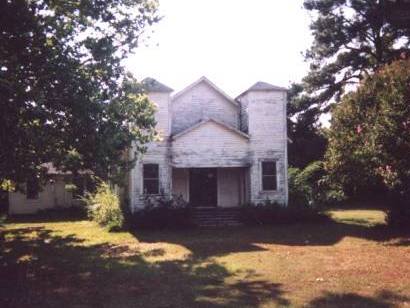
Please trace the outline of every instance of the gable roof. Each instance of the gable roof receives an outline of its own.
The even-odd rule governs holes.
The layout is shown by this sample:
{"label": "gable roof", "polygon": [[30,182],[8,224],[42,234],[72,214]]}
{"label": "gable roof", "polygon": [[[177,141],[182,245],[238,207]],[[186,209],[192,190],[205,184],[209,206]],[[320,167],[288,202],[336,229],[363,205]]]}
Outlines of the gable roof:
{"label": "gable roof", "polygon": [[223,97],[228,101],[234,105],[238,107],[238,103],[232,98],[222,90],[213,83],[207,78],[204,76],[198,79],[198,80],[176,93],[172,96],[172,100],[174,100],[190,90],[202,82],[206,83],[208,85]]}
{"label": "gable roof", "polygon": [[141,81],[141,83],[144,89],[148,92],[155,92],[166,93],[173,92],[173,89],[172,89],[156,80],[156,79],[149,77],[147,77]]}
{"label": "gable roof", "polygon": [[209,119],[203,119],[197,123],[190,127],[172,136],[172,140],[175,140],[182,136],[187,134],[195,129],[204,125],[211,122],[216,124],[240,136],[246,139],[247,139],[251,138],[247,134],[237,129],[222,122],[212,118],[207,118]]}
{"label": "gable roof", "polygon": [[283,87],[276,86],[265,82],[259,81],[257,82],[245,91],[238,95],[237,99],[249,92],[252,91],[287,91],[287,89]]}

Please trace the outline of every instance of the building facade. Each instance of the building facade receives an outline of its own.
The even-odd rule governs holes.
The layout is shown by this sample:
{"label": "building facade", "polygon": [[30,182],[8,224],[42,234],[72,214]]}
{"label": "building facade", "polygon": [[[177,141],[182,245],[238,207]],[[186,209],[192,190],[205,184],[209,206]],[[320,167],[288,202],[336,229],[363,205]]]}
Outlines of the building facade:
{"label": "building facade", "polygon": [[151,78],[146,78],[143,83],[149,97],[157,106],[156,119],[160,139],[149,144],[145,153],[137,157],[137,162],[130,174],[129,183],[129,199],[132,212],[144,208],[147,196],[164,196],[169,198],[177,196],[197,207],[234,207],[249,203],[262,203],[268,200],[286,205],[288,200],[287,157],[286,89],[262,82],[258,82],[235,99],[231,98],[204,76],[184,89],[172,95],[172,89]]}

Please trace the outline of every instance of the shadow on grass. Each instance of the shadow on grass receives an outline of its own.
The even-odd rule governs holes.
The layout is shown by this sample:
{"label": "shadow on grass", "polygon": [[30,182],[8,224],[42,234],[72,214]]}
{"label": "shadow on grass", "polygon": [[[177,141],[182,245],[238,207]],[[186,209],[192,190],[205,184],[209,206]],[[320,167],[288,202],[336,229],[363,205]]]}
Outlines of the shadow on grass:
{"label": "shadow on grass", "polygon": [[388,308],[397,307],[397,303],[402,303],[410,300],[410,298],[403,296],[397,295],[391,292],[387,291],[382,291],[374,297],[363,296],[353,293],[327,293],[322,296],[311,301],[306,307],[318,307],[322,308],[329,307],[350,307],[373,308]]}
{"label": "shadow on grass", "polygon": [[85,211],[83,208],[73,207],[71,208],[61,208],[44,210],[39,212],[35,214],[17,215],[6,217],[5,221],[9,223],[30,223],[53,222],[67,222],[78,221],[83,220],[88,218]]}
{"label": "shadow on grass", "polygon": [[[126,246],[114,246],[110,244],[88,245],[74,236],[59,237],[44,227],[27,227],[0,231],[0,307],[116,307],[254,307],[268,301],[278,305],[288,305],[280,284],[259,280],[250,273],[250,280],[230,283],[225,280],[236,275],[224,267],[211,261],[204,263],[194,257],[180,261],[160,261],[153,263],[147,262],[137,248],[133,249]],[[160,255],[164,253],[158,250],[153,253]]]}
{"label": "shadow on grass", "polygon": [[222,256],[230,253],[258,251],[263,250],[258,244],[275,244],[293,246],[330,246],[337,243],[346,237],[351,237],[380,242],[387,242],[395,240],[387,245],[407,246],[410,245],[410,230],[395,230],[383,225],[373,226],[366,226],[355,224],[351,224],[340,222],[330,221],[326,223],[314,224],[295,224],[271,226],[229,228],[207,229],[181,230],[163,230],[159,231],[153,230],[140,230],[132,232],[138,240],[151,243],[160,242],[168,242],[184,246],[190,250],[196,256],[209,257]]}

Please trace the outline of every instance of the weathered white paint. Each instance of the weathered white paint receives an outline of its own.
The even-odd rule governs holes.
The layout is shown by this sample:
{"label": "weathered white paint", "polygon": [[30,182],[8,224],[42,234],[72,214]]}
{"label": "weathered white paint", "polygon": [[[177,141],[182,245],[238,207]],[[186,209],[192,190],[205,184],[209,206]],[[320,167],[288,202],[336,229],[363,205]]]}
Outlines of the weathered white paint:
{"label": "weathered white paint", "polygon": [[[232,167],[228,168],[217,168],[217,199],[219,207],[235,207],[241,205],[246,201],[245,192],[245,176],[246,168],[237,168]],[[172,194],[175,196],[182,196],[186,201],[190,202],[189,193],[189,168],[173,168],[172,173]]]}
{"label": "weathered white paint", "polygon": [[220,93],[211,85],[205,80],[200,81],[195,87],[190,88],[185,91],[172,100],[172,133],[176,134],[188,128],[206,118],[213,118],[235,128],[239,128],[239,105],[234,103],[224,95]]}
{"label": "weathered white paint", "polygon": [[[161,188],[165,194],[178,193],[189,199],[189,172],[181,168],[217,167],[219,180],[218,185],[218,206],[235,206],[247,201],[258,203],[267,199],[287,204],[287,142],[286,119],[286,90],[274,87],[265,90],[255,87],[250,88],[234,101],[204,77],[197,81],[172,97],[167,93],[149,93],[149,97],[159,106],[156,117],[158,129],[162,131],[163,140],[149,144],[146,154],[140,157],[136,166],[131,173],[130,197],[133,210],[143,207],[142,178],[142,163],[159,163]],[[261,164],[263,160],[275,161],[277,166],[277,175],[278,189],[274,191],[262,191],[261,174]],[[245,167],[241,172],[235,171],[234,167]],[[238,181],[244,187],[237,186]]]}
{"label": "weathered white paint", "polygon": [[[246,113],[248,133],[250,136],[250,149],[249,156],[251,157],[250,180],[250,200],[255,203],[263,202],[268,199],[274,201],[285,204],[287,203],[287,152],[286,97],[286,92],[282,91],[249,91],[240,98],[241,110]],[[263,191],[261,180],[261,161],[276,161],[278,189],[275,191]]]}
{"label": "weathered white paint", "polygon": [[249,148],[248,146],[249,142],[248,138],[212,121],[208,121],[192,130],[188,133],[181,136],[173,141],[171,150],[172,156],[171,162],[174,167],[210,167],[249,166],[248,154]]}
{"label": "weathered white paint", "polygon": [[173,168],[172,171],[172,194],[176,196],[182,196],[183,200],[189,201],[189,169],[183,168]]}
{"label": "weathered white paint", "polygon": [[243,168],[221,168],[217,170],[218,196],[218,207],[232,207],[239,206],[245,202],[244,197],[244,185]]}
{"label": "weathered white paint", "polygon": [[37,199],[28,199],[24,193],[20,192],[13,192],[9,193],[9,214],[13,215],[18,214],[32,214],[42,210],[54,208],[61,208],[73,206],[79,204],[72,197],[72,193],[67,191],[66,192],[64,177],[60,176],[54,176],[54,183],[48,183],[42,187],[42,188]]}

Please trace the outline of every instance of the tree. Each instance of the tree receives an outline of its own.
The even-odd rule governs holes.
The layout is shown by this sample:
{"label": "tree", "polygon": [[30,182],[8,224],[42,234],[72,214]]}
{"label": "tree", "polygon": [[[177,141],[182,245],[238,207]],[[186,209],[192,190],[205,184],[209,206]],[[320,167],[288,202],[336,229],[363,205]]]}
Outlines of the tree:
{"label": "tree", "polygon": [[326,148],[326,139],[324,135],[320,124],[318,120],[321,113],[318,107],[312,106],[312,101],[310,97],[303,92],[303,86],[299,84],[292,84],[288,92],[287,116],[288,126],[288,136],[290,140],[288,148],[289,154],[289,164],[294,167],[301,168],[305,168],[309,163],[323,159]]}
{"label": "tree", "polygon": [[39,175],[42,163],[51,162],[63,169],[91,169],[98,175],[105,177],[109,174],[113,174],[126,164],[123,154],[133,141],[141,146],[153,137],[154,109],[134,79],[126,74],[121,62],[137,47],[141,35],[148,26],[158,21],[156,1],[144,0],[65,1],[57,0],[31,1],[24,0],[8,1],[0,1],[2,16],[0,23],[0,181],[11,180],[18,183],[23,182],[29,177]]}
{"label": "tree", "polygon": [[394,198],[394,202],[389,203],[395,208],[405,208],[410,211],[410,91],[410,60],[399,60],[389,65],[385,65],[374,74],[363,81],[357,91],[346,95],[333,111],[333,115],[329,135],[329,144],[326,156],[326,168],[330,174],[333,182],[341,184],[345,189],[354,187],[356,191],[366,186],[375,188],[375,184],[382,184]]}
{"label": "tree", "polygon": [[304,7],[313,13],[314,19],[310,26],[313,36],[313,44],[306,54],[306,60],[311,63],[310,72],[304,79],[305,85],[308,92],[316,94],[313,103],[322,107],[333,100],[339,101],[347,86],[356,84],[365,77],[369,76],[381,66],[398,58],[404,53],[409,52],[409,46],[410,28],[399,28],[390,23],[391,19],[387,13],[392,11],[386,8],[390,1],[386,0],[377,0],[373,1],[363,0],[304,0]]}

